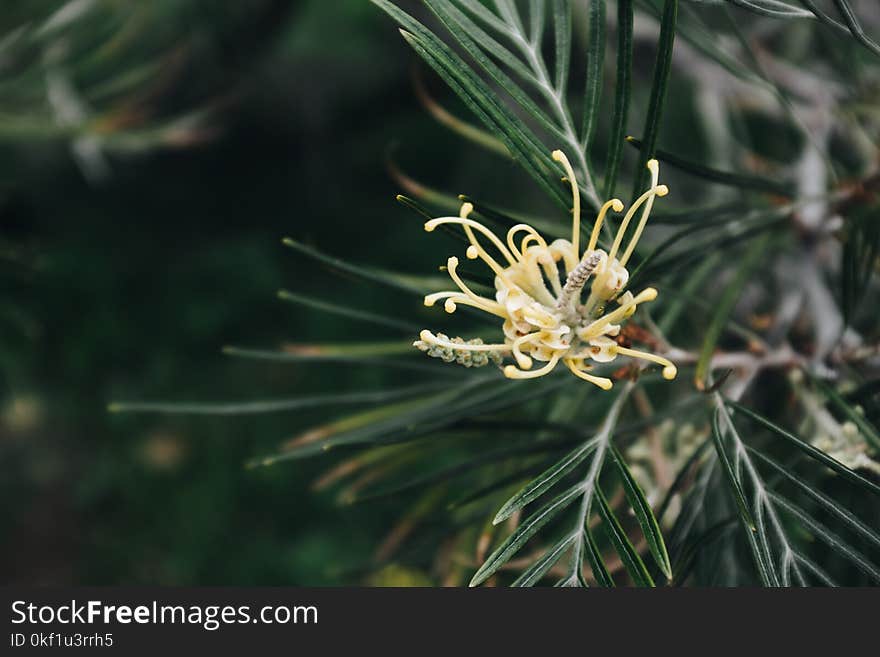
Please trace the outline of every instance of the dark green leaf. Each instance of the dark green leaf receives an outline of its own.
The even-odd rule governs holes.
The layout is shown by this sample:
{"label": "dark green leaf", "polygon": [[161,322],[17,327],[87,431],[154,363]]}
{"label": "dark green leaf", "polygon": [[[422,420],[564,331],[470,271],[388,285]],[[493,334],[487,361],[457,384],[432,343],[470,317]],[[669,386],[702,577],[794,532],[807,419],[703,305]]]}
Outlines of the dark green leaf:
{"label": "dark green leaf", "polygon": [[622,408],[632,389],[632,385],[628,385],[620,392],[608,411],[595,436],[578,447],[519,491],[505,503],[495,516],[493,523],[498,524],[541,495],[572,470],[594,451],[598,449],[599,453],[595,457],[583,483],[585,492],[590,495],[604,459],[605,451],[609,445]]}
{"label": "dark green leaf", "polygon": [[667,549],[659,525],[651,507],[618,450],[612,446],[610,452],[611,456],[620,476],[624,491],[637,520],[648,543],[649,549],[657,565],[668,579],[672,579],[671,566]]}
{"label": "dark green leaf", "polygon": [[720,419],[724,420],[726,426],[731,432],[735,431],[731,419],[721,404],[713,415],[712,432],[717,454],[738,510],[744,533],[760,577],[765,586],[780,586],[780,579],[773,558],[765,549],[769,542],[765,534],[759,541],[758,532],[758,527],[744,493],[739,477],[728,456],[724,443],[724,433],[720,425]]}
{"label": "dark green leaf", "polygon": [[420,296],[424,296],[426,290],[417,286],[404,276],[368,267],[353,264],[336,257],[328,255],[314,248],[301,243],[289,237],[282,239],[283,244],[334,269],[348,273],[371,282],[378,283],[396,289]]}
{"label": "dark green leaf", "polygon": [[816,520],[795,504],[780,495],[770,491],[769,496],[777,505],[787,511],[827,545],[850,561],[857,567],[876,581],[880,583],[880,570],[858,551],[853,548],[843,539]]}
{"label": "dark green leaf", "polygon": [[544,555],[533,564],[516,579],[511,585],[515,587],[530,587],[537,583],[559,560],[562,556],[572,545],[575,537],[572,535],[567,535],[544,553]]}
{"label": "dark green leaf", "polygon": [[779,0],[726,0],[731,4],[747,9],[759,15],[775,18],[814,18],[813,14],[800,8]]}
{"label": "dark green leaf", "polygon": [[811,458],[821,463],[847,480],[876,495],[880,495],[880,486],[849,468],[835,459],[777,425],[771,421],[739,403],[729,400],[725,400],[725,404],[735,409],[789,442]]}
{"label": "dark green leaf", "polygon": [[632,0],[618,0],[618,38],[615,95],[609,138],[609,148],[604,189],[604,196],[609,199],[614,196],[616,184],[622,153],[628,115],[631,89],[633,46],[633,26],[634,22]]}
{"label": "dark green leaf", "polygon": [[[555,174],[556,168],[550,158],[549,151],[537,138],[521,119],[511,111],[461,57],[422,24],[387,0],[370,0],[403,26],[401,34],[414,49],[444,80],[475,114],[503,142],[511,154],[546,191],[563,206],[567,207],[568,203]],[[507,78],[476,46],[460,29],[453,32],[462,43],[467,42],[481,59],[480,64]],[[431,5],[434,10],[440,5]]]}
{"label": "dark green leaf", "polygon": [[[466,372],[461,369],[427,359],[419,361],[387,358],[380,355],[375,356],[360,350],[348,352],[341,350],[331,350],[323,351],[323,344],[310,349],[304,349],[300,352],[277,351],[229,346],[223,348],[223,353],[230,356],[283,363],[316,363],[331,362],[356,364],[427,372],[437,376],[461,378]],[[391,353],[402,353],[401,349]]]}
{"label": "dark green leaf", "polygon": [[601,488],[597,486],[595,490],[595,495],[597,506],[604,528],[609,539],[614,546],[624,565],[636,585],[652,587],[655,585],[644,563],[610,508]]}
{"label": "dark green leaf", "polygon": [[[791,185],[763,177],[751,176],[717,170],[685,159],[661,149],[655,149],[654,156],[660,161],[700,178],[723,185],[788,197],[793,197],[793,190]],[[633,137],[627,137],[626,141],[638,149],[642,149],[644,145],[643,141]]]}
{"label": "dark green leaf", "polygon": [[313,309],[330,314],[342,316],[349,319],[371,323],[409,333],[417,334],[420,329],[418,325],[392,318],[345,306],[330,303],[323,300],[313,298],[285,290],[278,291],[278,297],[282,300],[306,306]]}
{"label": "dark green leaf", "polygon": [[845,508],[824,494],[817,488],[808,484],[800,477],[792,473],[769,457],[753,449],[748,447],[750,453],[769,466],[779,475],[795,486],[799,491],[811,499],[824,509],[843,523],[850,529],[873,544],[880,550],[880,534],[870,528]]}
{"label": "dark green leaf", "polygon": [[880,449],[880,433],[874,425],[865,417],[843,399],[832,386],[819,379],[814,377],[813,382],[825,396],[838,410],[844,414],[846,418],[857,426],[860,431],[873,446],[876,449]]}
{"label": "dark green leaf", "polygon": [[471,580],[470,586],[477,586],[490,577],[522,548],[529,539],[533,536],[547,523],[554,518],[583,493],[583,484],[579,482],[553,499],[523,521],[515,531],[490,555]]}
{"label": "dark green leaf", "polygon": [[584,555],[592,571],[593,578],[599,586],[610,588],[615,587],[615,583],[607,569],[600,551],[590,528],[585,526],[582,536]]}
{"label": "dark green leaf", "polygon": [[[553,166],[543,147],[523,124],[507,110],[497,98],[460,58],[456,62],[440,56],[415,35],[402,31],[402,36],[427,63],[434,69],[473,112],[501,140],[512,155],[544,190],[563,207],[567,207],[569,202],[559,186],[555,175],[551,174]],[[383,0],[370,0],[377,3]]]}
{"label": "dark green leaf", "polygon": [[664,8],[661,20],[658,48],[650,98],[643,135],[644,140],[632,195],[634,199],[644,191],[646,176],[646,163],[654,156],[660,129],[660,124],[670,75],[677,20],[678,6],[678,0],[665,0]]}
{"label": "dark green leaf", "polygon": [[603,83],[605,40],[606,4],[605,0],[591,0],[589,14],[589,40],[584,105],[584,110],[581,133],[585,152],[590,153],[598,121]]}
{"label": "dark green leaf", "polygon": [[876,55],[880,56],[880,46],[869,37],[865,32],[858,18],[849,4],[848,0],[833,0],[845,23],[857,41],[873,52]]}
{"label": "dark green leaf", "polygon": [[555,60],[555,86],[559,95],[564,98],[568,81],[571,53],[571,39],[572,35],[571,18],[571,4],[569,0],[553,0],[553,12],[556,55]]}
{"label": "dark green leaf", "polygon": [[597,438],[593,438],[573,450],[562,459],[543,472],[509,499],[497,513],[493,520],[493,524],[499,524],[543,494],[586,459],[590,454],[594,452],[599,442]]}
{"label": "dark green leaf", "polygon": [[435,392],[446,386],[433,384],[418,386],[410,386],[398,389],[369,391],[310,396],[290,399],[241,402],[203,403],[168,402],[116,402],[109,405],[108,410],[112,412],[138,412],[207,415],[236,415],[291,411],[324,406],[359,404],[372,404],[410,397],[414,397],[426,392]]}

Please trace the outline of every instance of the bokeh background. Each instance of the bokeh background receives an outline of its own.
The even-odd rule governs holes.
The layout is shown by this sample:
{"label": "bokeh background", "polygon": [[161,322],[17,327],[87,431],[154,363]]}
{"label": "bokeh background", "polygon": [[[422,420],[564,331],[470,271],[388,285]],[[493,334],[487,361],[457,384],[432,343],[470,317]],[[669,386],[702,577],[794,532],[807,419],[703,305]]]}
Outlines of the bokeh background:
{"label": "bokeh background", "polygon": [[[322,292],[330,276],[280,244],[286,234],[345,255],[406,259],[407,251],[390,238],[395,223],[411,217],[394,202],[395,187],[383,160],[395,139],[427,175],[441,172],[450,154],[438,130],[413,99],[408,71],[412,59],[390,23],[364,0],[340,2],[271,0],[219,3],[182,0],[150,3],[68,3],[83,12],[41,43],[0,51],[0,86],[15,92],[0,113],[0,233],[2,257],[0,484],[0,582],[48,584],[326,584],[362,581],[364,564],[393,517],[386,505],[341,508],[331,496],[311,493],[308,483],[328,464],[319,460],[250,470],[244,464],[316,419],[305,414],[214,418],[108,414],[107,403],[121,399],[200,401],[275,398],[339,388],[340,368],[333,366],[278,366],[229,358],[220,352],[225,343],[270,346],[289,339],[340,339],[352,332],[337,320],[302,311],[275,298],[279,287]],[[58,42],[73,44],[67,72],[106,132],[106,142],[84,158],[46,95],[47,52]],[[65,2],[5,2],[0,20],[5,36],[40,29]],[[171,138],[142,133],[196,112],[199,121],[177,125]],[[136,80],[108,99],[97,86],[127,76]],[[346,291],[344,281],[337,297],[369,302],[369,290]],[[137,135],[135,145],[113,141],[128,130]],[[344,374],[348,386],[359,375]]]}

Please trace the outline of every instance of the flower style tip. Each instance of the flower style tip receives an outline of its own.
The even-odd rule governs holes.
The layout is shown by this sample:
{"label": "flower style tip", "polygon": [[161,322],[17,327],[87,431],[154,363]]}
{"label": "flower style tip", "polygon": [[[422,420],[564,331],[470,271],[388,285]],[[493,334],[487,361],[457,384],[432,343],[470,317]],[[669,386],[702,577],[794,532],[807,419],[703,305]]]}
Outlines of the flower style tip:
{"label": "flower style tip", "polygon": [[[481,223],[470,218],[475,206],[464,201],[457,217],[439,217],[424,223],[428,233],[443,224],[461,225],[469,243],[465,255],[470,259],[481,259],[494,273],[495,298],[476,294],[457,273],[459,259],[453,255],[447,261],[447,272],[458,289],[428,294],[423,301],[428,307],[443,299],[446,312],[453,313],[462,303],[502,319],[503,344],[485,344],[479,339],[467,341],[424,330],[414,345],[431,356],[470,367],[494,363],[501,366],[504,358],[512,358],[515,364],[507,364],[502,371],[510,379],[533,379],[549,374],[561,361],[574,375],[607,391],[614,386],[610,379],[591,374],[592,362],[607,363],[623,356],[659,364],[663,378],[671,380],[677,376],[677,367],[665,357],[624,346],[620,333],[622,323],[636,312],[638,305],[657,299],[657,289],[649,287],[634,295],[625,289],[630,275],[626,266],[640,238],[656,198],[668,195],[668,186],[659,183],[659,164],[655,158],[646,163],[651,175],[651,186],[626,210],[609,251],[598,248],[599,235],[607,212],[623,213],[625,206],[619,199],[610,199],[598,210],[586,249],[580,250],[580,192],[573,167],[562,150],[554,150],[551,159],[560,163],[572,194],[572,240],[558,239],[548,243],[530,224],[517,224],[509,229],[504,241]],[[630,224],[641,211],[625,249],[623,244]]]}

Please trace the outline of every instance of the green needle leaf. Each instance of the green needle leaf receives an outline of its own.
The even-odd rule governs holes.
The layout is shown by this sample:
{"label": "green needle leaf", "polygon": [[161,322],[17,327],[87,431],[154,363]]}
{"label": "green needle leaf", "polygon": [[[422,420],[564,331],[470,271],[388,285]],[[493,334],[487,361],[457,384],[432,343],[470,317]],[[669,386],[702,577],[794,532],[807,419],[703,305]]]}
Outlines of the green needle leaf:
{"label": "green needle leaf", "polygon": [[645,126],[643,132],[644,140],[632,196],[636,198],[643,191],[647,174],[646,165],[649,159],[654,157],[671,69],[672,58],[675,36],[678,8],[678,0],[665,0],[661,22],[657,56],[651,93]]}
{"label": "green needle leaf", "polygon": [[[761,580],[765,586],[772,587],[780,585],[780,580],[771,554],[765,549],[769,542],[766,536],[766,530],[762,523],[760,527],[762,534],[759,541],[758,534],[760,525],[756,522],[745,496],[742,486],[736,471],[728,456],[724,443],[724,436],[726,432],[721,428],[720,423],[723,418],[726,428],[733,433],[735,429],[729,416],[724,406],[720,404],[713,416],[712,425],[712,433],[717,455],[728,483],[730,491],[736,503],[745,536],[756,565]],[[734,441],[739,437],[733,435]]]}
{"label": "green needle leaf", "polygon": [[470,586],[478,586],[490,577],[519,551],[531,537],[535,535],[540,529],[578,498],[583,493],[583,482],[578,482],[546,504],[520,524],[516,531],[509,536],[487,559],[472,578]]}
{"label": "green needle leaf", "polygon": [[605,43],[606,4],[604,0],[592,0],[590,4],[589,17],[589,46],[587,62],[587,76],[585,89],[584,108],[582,127],[582,133],[583,145],[585,152],[589,153],[593,144],[593,140],[598,122],[603,82]]}
{"label": "green needle leaf", "polygon": [[[658,160],[676,168],[706,180],[723,185],[741,188],[747,190],[768,193],[791,198],[793,194],[792,186],[787,184],[763,177],[750,176],[723,171],[692,162],[661,149],[655,149],[654,155]],[[639,149],[644,148],[644,142],[634,137],[628,136],[625,141]]]}
{"label": "green needle leaf", "polygon": [[566,536],[545,552],[544,555],[533,564],[514,581],[511,586],[516,587],[530,587],[537,583],[560,559],[565,552],[569,549],[574,542],[575,538],[573,535]]}
{"label": "green needle leaf", "polygon": [[642,491],[618,450],[612,446],[610,452],[612,459],[620,476],[624,491],[648,543],[649,549],[656,563],[668,580],[671,580],[673,576],[668,552],[658,523],[651,508]]}
{"label": "green needle leaf", "polygon": [[564,96],[567,86],[570,65],[572,29],[571,24],[571,4],[569,0],[554,0],[553,7],[554,28],[556,52],[555,63],[555,85],[560,96]]}
{"label": "green needle leaf", "polygon": [[599,586],[610,588],[615,587],[615,583],[608,570],[591,529],[586,526],[583,531],[582,538],[584,549],[584,555],[592,571],[593,578]]}
{"label": "green needle leaf", "polygon": [[601,488],[597,486],[595,495],[598,510],[603,522],[603,527],[621,559],[626,569],[636,585],[651,587],[655,585],[644,563],[611,510]]}
{"label": "green needle leaf", "polygon": [[873,494],[880,496],[880,487],[872,481],[852,470],[840,462],[764,417],[756,413],[747,407],[730,400],[725,400],[725,404],[735,409],[789,442],[811,458],[821,463],[852,483]]}
{"label": "green needle leaf", "polygon": [[633,26],[634,22],[632,0],[618,0],[618,34],[615,97],[609,139],[609,149],[604,190],[604,197],[609,199],[614,197],[617,177],[621,159],[628,115],[631,90],[633,47]]}

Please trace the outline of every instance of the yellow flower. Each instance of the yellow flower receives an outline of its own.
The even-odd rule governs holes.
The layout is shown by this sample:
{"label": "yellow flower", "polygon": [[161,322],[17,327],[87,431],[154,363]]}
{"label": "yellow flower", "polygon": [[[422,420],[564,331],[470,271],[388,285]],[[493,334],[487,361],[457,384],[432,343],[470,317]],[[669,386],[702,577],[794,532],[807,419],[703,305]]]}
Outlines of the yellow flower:
{"label": "yellow flower", "polygon": [[[470,259],[480,259],[495,273],[495,299],[490,299],[474,293],[457,273],[459,259],[451,256],[447,262],[448,273],[459,289],[426,295],[424,302],[428,307],[445,298],[444,308],[451,314],[460,304],[471,306],[502,318],[505,343],[484,345],[480,340],[464,341],[423,330],[415,346],[434,355],[464,352],[474,355],[511,356],[517,364],[504,367],[504,375],[516,379],[534,378],[549,374],[561,360],[573,374],[606,390],[612,387],[611,379],[590,374],[591,362],[608,363],[620,355],[651,361],[662,365],[664,378],[671,380],[678,374],[675,365],[666,358],[621,346],[614,338],[619,335],[621,323],[632,315],[639,304],[656,299],[657,291],[649,287],[636,295],[624,290],[630,276],[626,267],[649,217],[655,198],[666,196],[668,187],[658,184],[659,168],[656,160],[649,160],[652,186],[627,209],[609,252],[597,248],[599,234],[607,211],[622,212],[625,205],[618,199],[612,199],[601,206],[585,250],[580,250],[580,197],[573,168],[562,150],[552,154],[554,160],[561,163],[572,191],[573,210],[572,240],[558,239],[549,244],[534,228],[526,224],[518,224],[509,229],[504,242],[484,225],[469,218],[474,206],[463,203],[458,217],[442,217],[427,221],[424,229],[430,232],[443,223],[461,225],[470,244],[465,255]],[[641,208],[641,215],[628,245],[621,251],[628,226]],[[478,236],[493,246],[494,255],[488,253]],[[608,303],[616,300],[617,307],[607,312]],[[533,369],[535,360],[544,364]],[[480,365],[488,362],[488,358],[480,358]],[[560,264],[565,272],[564,280],[560,273]],[[592,277],[588,292],[583,292]]]}

